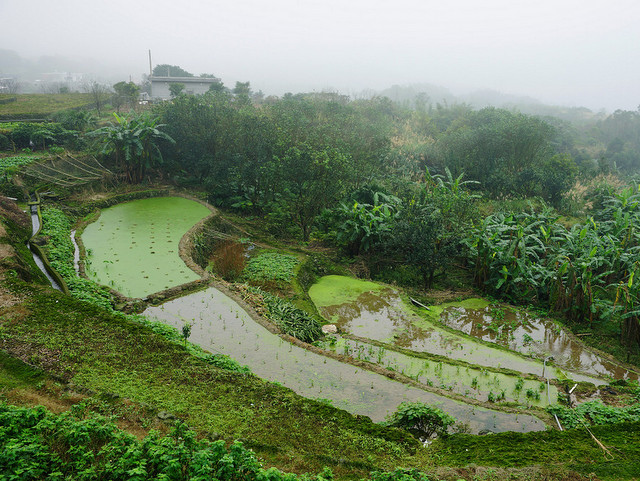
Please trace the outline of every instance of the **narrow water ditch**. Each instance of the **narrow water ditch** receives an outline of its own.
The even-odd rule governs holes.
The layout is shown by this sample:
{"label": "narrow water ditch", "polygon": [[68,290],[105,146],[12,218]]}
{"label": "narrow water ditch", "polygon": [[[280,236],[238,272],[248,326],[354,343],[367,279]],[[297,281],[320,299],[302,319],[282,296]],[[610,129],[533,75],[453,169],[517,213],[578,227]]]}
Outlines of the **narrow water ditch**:
{"label": "narrow water ditch", "polygon": [[471,431],[475,433],[483,430],[498,431],[529,431],[545,429],[544,423],[535,417],[490,410],[466,404],[391,380],[369,371],[314,353],[291,344],[271,333],[254,321],[237,303],[214,288],[209,289],[169,301],[160,306],[149,307],[143,314],[150,318],[159,320],[180,330],[185,323],[192,324],[190,341],[209,351],[226,354],[249,367],[258,377],[280,383],[305,397],[327,399],[335,406],[356,414],[369,416],[375,421],[381,421],[403,401],[421,401],[439,406],[462,422],[468,423]]}
{"label": "narrow water ditch", "polygon": [[76,240],[76,231],[77,230],[73,229],[70,234],[70,238],[74,248],[73,260],[74,264],[74,271],[76,272],[76,276],[80,274],[80,251],[79,246]]}
{"label": "narrow water ditch", "polygon": [[33,259],[36,265],[45,276],[54,289],[64,292],[62,285],[54,278],[46,267],[45,262],[39,249],[32,244],[32,239],[41,231],[41,220],[39,210],[39,204],[40,202],[39,197],[36,193],[34,196],[34,201],[29,203],[30,213],[32,228],[32,234],[30,239],[27,243],[27,246],[32,254]]}

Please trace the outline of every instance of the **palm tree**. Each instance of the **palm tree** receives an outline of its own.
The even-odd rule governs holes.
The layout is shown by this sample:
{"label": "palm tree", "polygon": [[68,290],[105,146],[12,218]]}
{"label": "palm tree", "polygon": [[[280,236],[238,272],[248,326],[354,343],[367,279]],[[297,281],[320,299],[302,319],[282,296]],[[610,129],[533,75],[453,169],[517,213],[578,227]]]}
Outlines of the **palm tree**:
{"label": "palm tree", "polygon": [[111,121],[108,126],[93,131],[89,135],[100,138],[102,145],[101,155],[114,155],[116,166],[121,169],[126,180],[131,183],[138,183],[143,180],[147,169],[162,161],[162,156],[157,141],[164,140],[174,143],[176,142],[168,135],[159,129],[165,125],[158,123],[159,119],[145,114],[137,114],[133,113],[121,116],[114,112],[115,123]]}

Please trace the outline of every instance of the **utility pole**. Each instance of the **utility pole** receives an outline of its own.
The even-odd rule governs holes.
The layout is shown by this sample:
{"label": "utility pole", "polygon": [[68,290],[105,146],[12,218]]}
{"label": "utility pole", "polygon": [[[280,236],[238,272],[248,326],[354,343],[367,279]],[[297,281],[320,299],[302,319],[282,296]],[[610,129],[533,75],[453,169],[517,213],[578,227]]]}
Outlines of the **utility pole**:
{"label": "utility pole", "polygon": [[149,49],[148,51],[149,59],[150,77],[153,75],[152,72],[152,65],[151,50]]}

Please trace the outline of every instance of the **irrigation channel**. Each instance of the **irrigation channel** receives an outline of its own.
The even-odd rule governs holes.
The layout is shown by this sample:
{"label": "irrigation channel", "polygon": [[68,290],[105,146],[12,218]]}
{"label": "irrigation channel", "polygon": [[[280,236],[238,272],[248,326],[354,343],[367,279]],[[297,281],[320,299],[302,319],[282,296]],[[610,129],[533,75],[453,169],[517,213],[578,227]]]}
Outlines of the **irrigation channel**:
{"label": "irrigation channel", "polygon": [[[147,308],[143,315],[180,329],[186,323],[192,323],[190,341],[211,352],[223,353],[247,366],[259,377],[278,382],[306,397],[328,399],[337,407],[381,421],[404,400],[421,401],[437,405],[469,426],[470,432],[544,430],[545,424],[534,416],[477,407],[479,401],[511,401],[527,406],[544,406],[557,400],[557,389],[541,378],[569,378],[601,384],[602,370],[577,372],[546,366],[542,362],[512,351],[512,346],[495,346],[462,334],[408,308],[395,290],[373,283],[328,275],[311,288],[310,295],[324,316],[337,324],[344,335],[326,338],[323,348],[403,374],[411,380],[411,384],[395,381],[375,372],[299,347],[270,332],[252,318],[240,305],[213,287]],[[90,277],[131,297],[141,297],[198,278],[180,259],[177,247],[182,234],[210,212],[205,206],[185,198],[165,197],[126,202],[103,210],[98,220],[85,228],[82,238],[87,253],[86,268]],[[482,300],[475,307],[485,310]],[[527,373],[521,377],[512,372]]]}
{"label": "irrigation channel", "polygon": [[45,276],[53,288],[60,291],[64,291],[62,283],[57,280],[47,268],[45,258],[43,254],[37,246],[33,244],[32,239],[38,235],[41,229],[42,225],[40,210],[40,197],[38,192],[34,192],[28,204],[30,213],[32,228],[32,233],[31,237],[27,243],[27,246],[32,254],[33,259],[36,265]]}

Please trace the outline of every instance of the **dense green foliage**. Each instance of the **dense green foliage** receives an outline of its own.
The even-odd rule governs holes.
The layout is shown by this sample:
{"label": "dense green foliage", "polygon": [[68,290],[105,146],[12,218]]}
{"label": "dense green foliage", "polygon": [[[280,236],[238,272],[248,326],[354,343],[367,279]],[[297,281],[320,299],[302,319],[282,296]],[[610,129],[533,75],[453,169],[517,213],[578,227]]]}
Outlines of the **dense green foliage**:
{"label": "dense green foliage", "polygon": [[402,402],[392,415],[387,418],[386,425],[405,429],[414,434],[423,441],[427,441],[435,435],[443,436],[447,434],[448,428],[456,422],[455,418],[436,407],[431,405],[419,402]]}
{"label": "dense green foliage", "polygon": [[560,224],[550,211],[510,214],[499,213],[487,217],[477,228],[469,240],[476,283],[495,295],[522,302],[540,302],[573,321],[592,324],[596,322],[617,321],[622,341],[631,346],[640,344],[640,329],[638,322],[640,315],[640,287],[635,276],[639,267],[640,237],[640,194],[636,186],[606,198],[603,206],[584,224],[576,224],[570,230]]}
{"label": "dense green foliage", "polygon": [[273,223],[294,223],[304,239],[308,239],[316,218],[324,209],[337,203],[349,189],[367,181],[380,169],[389,146],[390,122],[370,105],[292,95],[272,105],[255,106],[248,102],[241,102],[229,92],[217,92],[198,97],[182,96],[161,108],[160,112],[168,134],[176,140],[175,148],[168,148],[165,157],[171,160],[166,169],[180,182],[202,184],[207,188],[213,201],[247,211],[269,213]]}
{"label": "dense green foliage", "polygon": [[121,116],[114,112],[115,122],[110,122],[108,126],[100,128],[88,134],[99,139],[102,145],[102,154],[107,156],[113,155],[115,165],[124,176],[125,180],[132,183],[138,183],[143,180],[148,169],[152,168],[158,162],[162,162],[162,156],[158,145],[159,141],[173,142],[172,138],[159,129],[164,126],[158,123],[157,118],[144,114],[139,115],[132,113]]}
{"label": "dense green foliage", "polygon": [[[196,439],[196,433],[179,421],[167,436],[162,437],[156,432],[152,432],[140,442],[135,436],[119,430],[114,420],[86,412],[81,404],[60,415],[53,415],[41,407],[33,408],[21,408],[0,404],[0,474],[0,479],[9,480],[65,479],[72,480],[106,479],[115,480],[145,480],[149,479],[168,480],[296,480],[298,476],[284,473],[274,468],[263,469],[253,452],[243,447],[242,443],[235,443],[228,447],[223,440],[212,442]],[[326,471],[316,479],[332,479],[331,471]]]}
{"label": "dense green foliage", "polygon": [[564,428],[574,428],[593,425],[607,425],[625,422],[640,422],[640,402],[624,407],[616,407],[604,405],[600,400],[595,400],[579,404],[574,408],[558,405],[548,407],[547,411],[558,416]]}
{"label": "dense green foliage", "polygon": [[85,131],[95,124],[96,119],[93,113],[87,110],[63,110],[53,114],[51,117],[52,121],[61,124],[64,129],[75,131]]}
{"label": "dense green foliage", "polygon": [[55,122],[37,123],[26,123],[20,123],[11,129],[8,135],[11,145],[15,149],[24,149],[43,150],[49,147],[56,146],[65,146],[71,148],[77,148],[82,146],[78,131],[67,128],[68,124],[64,124]]}
{"label": "dense green foliage", "polygon": [[640,111],[626,111],[618,110],[592,127],[592,135],[603,143],[606,147],[601,160],[604,168],[613,171],[620,170],[626,173],[637,173],[640,168]]}

